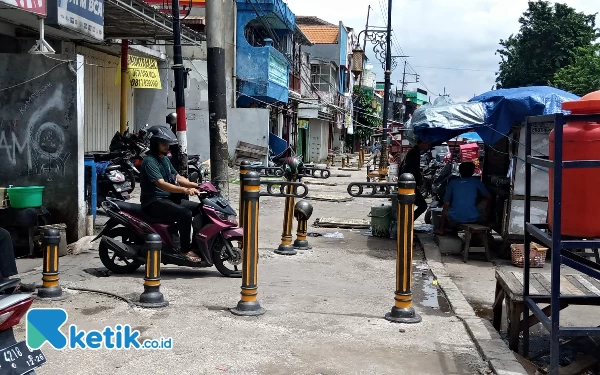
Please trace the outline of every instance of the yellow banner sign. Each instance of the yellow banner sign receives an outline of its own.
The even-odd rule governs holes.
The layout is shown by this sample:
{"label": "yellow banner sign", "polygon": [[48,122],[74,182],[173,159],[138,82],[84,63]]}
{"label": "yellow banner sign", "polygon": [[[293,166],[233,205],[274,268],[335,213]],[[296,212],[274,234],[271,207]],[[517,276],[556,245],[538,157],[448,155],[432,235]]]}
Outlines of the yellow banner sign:
{"label": "yellow banner sign", "polygon": [[[139,88],[162,89],[160,77],[158,69],[158,64],[156,60],[152,59],[128,55],[128,74],[130,86],[133,88]],[[115,81],[116,86],[121,84],[121,64],[119,63]]]}

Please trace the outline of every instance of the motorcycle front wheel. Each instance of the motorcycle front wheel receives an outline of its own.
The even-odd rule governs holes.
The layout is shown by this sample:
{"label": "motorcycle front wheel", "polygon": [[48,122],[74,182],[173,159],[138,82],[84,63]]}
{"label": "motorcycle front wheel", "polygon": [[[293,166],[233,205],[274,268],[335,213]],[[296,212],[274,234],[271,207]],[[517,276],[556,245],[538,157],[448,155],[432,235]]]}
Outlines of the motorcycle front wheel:
{"label": "motorcycle front wheel", "polygon": [[[132,273],[141,267],[143,263],[130,259],[119,256],[107,247],[101,241],[99,248],[99,256],[104,266],[110,271],[116,274],[127,274]],[[134,248],[143,246],[144,241],[129,230],[123,227],[118,227],[110,230],[103,235],[113,239],[118,240],[124,244]]]}
{"label": "motorcycle front wheel", "polygon": [[[213,256],[214,265],[221,274],[226,277],[230,277],[234,278],[241,277],[242,250],[236,246],[233,246],[230,240],[223,240],[220,244],[216,246]],[[230,257],[227,251],[228,246],[232,251],[234,257]]]}

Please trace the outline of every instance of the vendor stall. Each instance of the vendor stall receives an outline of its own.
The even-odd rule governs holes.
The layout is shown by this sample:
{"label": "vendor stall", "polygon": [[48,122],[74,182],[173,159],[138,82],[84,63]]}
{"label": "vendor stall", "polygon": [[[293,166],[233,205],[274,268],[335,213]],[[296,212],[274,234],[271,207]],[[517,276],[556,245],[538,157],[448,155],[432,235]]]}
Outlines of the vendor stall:
{"label": "vendor stall", "polygon": [[[447,141],[471,129],[478,134],[485,145],[484,150],[485,156],[482,171],[482,180],[493,196],[492,209],[495,214],[493,229],[503,237],[507,256],[511,241],[522,241],[524,230],[523,224],[525,175],[524,171],[526,134],[522,129],[523,122],[530,116],[560,113],[562,102],[579,99],[576,95],[550,87],[527,87],[524,88],[495,90],[475,97],[467,103],[453,103],[449,98],[441,98],[435,101],[433,105],[425,105],[417,110],[406,125],[409,130],[407,136],[429,142],[437,143]],[[548,169],[538,168],[534,170],[532,193],[532,216],[539,222],[546,222],[548,187]],[[552,124],[538,124],[532,133],[532,149],[534,153],[548,155],[548,136],[552,128]]]}

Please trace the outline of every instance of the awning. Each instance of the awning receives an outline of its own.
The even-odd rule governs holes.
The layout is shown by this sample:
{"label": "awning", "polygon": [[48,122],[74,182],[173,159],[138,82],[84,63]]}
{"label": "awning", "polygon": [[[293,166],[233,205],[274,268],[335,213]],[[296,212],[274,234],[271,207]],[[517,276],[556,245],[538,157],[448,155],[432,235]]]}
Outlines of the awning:
{"label": "awning", "polygon": [[[135,39],[158,40],[172,40],[173,38],[171,17],[166,15],[146,4],[140,0],[105,0],[104,19],[104,34],[106,39]],[[182,44],[194,44],[198,45],[206,39],[205,35],[182,25],[181,30]]]}

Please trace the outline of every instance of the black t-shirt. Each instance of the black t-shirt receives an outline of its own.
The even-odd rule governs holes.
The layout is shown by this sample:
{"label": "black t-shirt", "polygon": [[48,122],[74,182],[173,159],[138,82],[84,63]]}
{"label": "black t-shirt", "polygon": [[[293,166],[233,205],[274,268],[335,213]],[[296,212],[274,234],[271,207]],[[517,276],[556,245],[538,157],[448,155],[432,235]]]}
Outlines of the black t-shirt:
{"label": "black t-shirt", "polygon": [[420,165],[420,151],[418,147],[419,146],[415,146],[407,153],[403,162],[400,169],[400,174],[405,173],[410,173],[413,175],[418,187],[422,183],[422,179]]}

